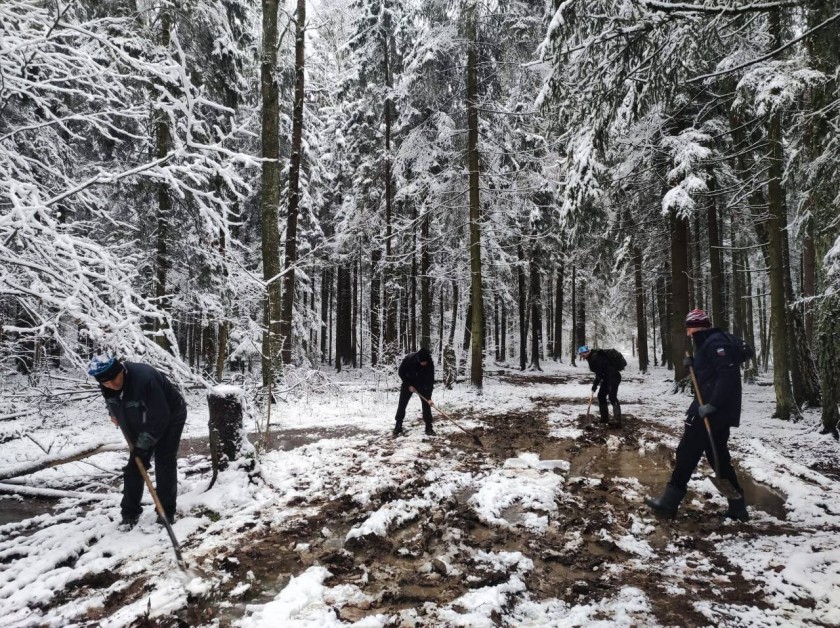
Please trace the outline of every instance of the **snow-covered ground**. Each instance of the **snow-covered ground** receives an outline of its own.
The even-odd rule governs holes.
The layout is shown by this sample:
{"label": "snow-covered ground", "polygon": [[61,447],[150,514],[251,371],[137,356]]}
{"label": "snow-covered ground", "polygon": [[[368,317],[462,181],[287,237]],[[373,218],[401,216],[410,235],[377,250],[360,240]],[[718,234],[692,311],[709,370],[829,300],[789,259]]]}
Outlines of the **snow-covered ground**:
{"label": "snow-covered ground", "polygon": [[[619,393],[627,416],[623,430],[604,430],[585,418],[591,375],[583,369],[548,363],[543,373],[506,372],[488,377],[480,396],[465,384],[435,392],[435,401],[463,427],[477,432],[486,448],[478,449],[460,428],[438,416],[435,438],[424,437],[418,400],[409,404],[406,438],[392,439],[397,377],[350,371],[331,384],[280,403],[272,410],[276,448],[260,452],[256,471],[229,468],[209,491],[209,460],[199,440],[207,437],[207,410],[203,392],[193,392],[180,465],[179,510],[175,530],[191,573],[178,570],[167,535],[155,522],[151,506],[132,532],[118,533],[119,471],[127,455],[111,452],[2,483],[0,513],[0,626],[161,625],[353,626],[840,625],[840,489],[828,470],[838,469],[838,443],[818,433],[818,415],[810,410],[797,425],[773,420],[773,387],[765,385],[746,386],[742,426],[731,435],[733,458],[746,480],[752,520],[747,524],[720,521],[714,514],[726,505],[709,480],[710,468],[702,462],[676,522],[658,520],[642,505],[643,496],[659,491],[667,476],[689,397],[672,393],[671,374],[658,368],[643,376],[628,367]],[[0,471],[97,443],[120,443],[120,434],[107,419],[102,401],[92,396],[0,424]],[[48,489],[66,496],[48,502],[33,495]]]}

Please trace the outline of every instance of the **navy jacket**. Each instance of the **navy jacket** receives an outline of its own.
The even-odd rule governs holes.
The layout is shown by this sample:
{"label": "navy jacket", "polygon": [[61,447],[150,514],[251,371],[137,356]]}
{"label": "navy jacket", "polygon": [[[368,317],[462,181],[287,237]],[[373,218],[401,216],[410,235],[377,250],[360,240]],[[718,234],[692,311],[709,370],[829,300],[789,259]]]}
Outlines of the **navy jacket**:
{"label": "navy jacket", "polygon": [[167,378],[156,369],[146,364],[127,362],[124,365],[126,371],[123,389],[117,392],[100,385],[101,392],[105,398],[110,415],[116,419],[134,441],[136,447],[142,449],[152,449],[171,423],[184,422],[187,414],[186,404],[182,396]]}
{"label": "navy jacket", "polygon": [[621,380],[620,372],[614,368],[605,354],[601,350],[593,349],[588,359],[588,364],[589,370],[595,374],[595,380],[592,385],[598,386],[603,381],[613,382]]}
{"label": "navy jacket", "polygon": [[410,353],[403,359],[398,371],[403,387],[413,386],[417,390],[419,394],[427,398],[431,397],[434,384],[434,365],[431,359],[425,367],[421,367],[417,353]]}
{"label": "navy jacket", "polygon": [[[739,426],[742,400],[740,365],[736,357],[736,349],[718,327],[698,332],[695,332],[692,338],[695,346],[694,369],[703,402],[714,406],[717,410],[708,416],[710,421],[735,427]],[[696,395],[687,412],[688,416],[696,416],[699,403]]]}

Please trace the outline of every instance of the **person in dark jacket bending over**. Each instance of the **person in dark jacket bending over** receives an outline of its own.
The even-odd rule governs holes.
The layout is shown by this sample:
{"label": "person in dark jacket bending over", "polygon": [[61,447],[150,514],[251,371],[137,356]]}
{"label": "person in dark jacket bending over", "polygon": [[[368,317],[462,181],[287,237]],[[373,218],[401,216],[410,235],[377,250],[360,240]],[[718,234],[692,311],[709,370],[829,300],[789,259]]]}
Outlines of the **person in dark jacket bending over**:
{"label": "person in dark jacket bending over", "polygon": [[685,324],[687,333],[694,343],[694,358],[685,357],[684,366],[693,367],[704,405],[700,405],[696,394],[687,412],[684,432],[676,451],[676,462],[669,481],[661,497],[645,499],[646,504],[656,512],[673,518],[686,492],[688,483],[702,455],[714,466],[714,455],[703,418],[708,417],[712,436],[719,459],[718,468],[721,478],[729,480],[742,496],[737,499],[730,499],[723,517],[744,521],[749,519],[742,490],[731,462],[728,444],[730,428],[739,426],[741,409],[741,380],[739,364],[735,354],[737,350],[722,331],[713,327],[708,313],[696,308],[688,314]]}
{"label": "person in dark jacket bending over", "polygon": [[434,367],[429,349],[422,348],[415,353],[408,354],[403,360],[397,373],[402,381],[394,431],[394,437],[403,434],[403,421],[408,402],[414,392],[427,399],[428,403],[421,401],[426,435],[435,435],[432,425],[431,407],[434,405],[431,400],[434,382]]}
{"label": "person in dark jacket bending over", "polygon": [[[621,427],[621,410],[617,395],[618,388],[622,379],[621,374],[610,362],[608,358],[602,351],[590,349],[586,344],[578,348],[579,356],[588,361],[589,370],[596,375],[591,388],[592,392],[598,391],[598,399],[600,414],[600,423],[607,424],[611,427]],[[612,404],[613,413],[612,420],[610,420],[607,400]]]}
{"label": "person in dark jacket bending over", "polygon": [[153,454],[155,459],[156,489],[169,523],[174,523],[176,507],[177,485],[177,454],[188,411],[183,397],[166,377],[155,368],[141,363],[122,362],[112,357],[102,356],[92,359],[88,367],[88,374],[94,377],[100,385],[112,422],[122,428],[132,444],[133,451],[124,470],[123,498],[121,502],[121,528],[128,530],[135,526],[142,511],[141,500],[144,488],[144,480],[134,460],[136,455],[148,470]]}

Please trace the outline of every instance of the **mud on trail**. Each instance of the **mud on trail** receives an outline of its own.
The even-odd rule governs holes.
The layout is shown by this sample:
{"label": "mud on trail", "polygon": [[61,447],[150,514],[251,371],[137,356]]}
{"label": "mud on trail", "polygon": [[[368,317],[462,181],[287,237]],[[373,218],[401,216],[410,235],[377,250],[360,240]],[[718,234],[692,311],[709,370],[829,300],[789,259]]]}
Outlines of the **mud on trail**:
{"label": "mud on trail", "polygon": [[[326,567],[331,574],[325,586],[355,585],[373,601],[333,608],[338,619],[351,622],[376,613],[390,616],[392,626],[442,625],[434,613],[470,591],[508,581],[517,575],[533,601],[559,599],[572,607],[611,599],[624,585],[640,588],[651,602],[653,615],[663,625],[709,625],[709,618],[697,610],[699,601],[714,609],[722,604],[762,608],[769,606],[755,586],[716,549],[721,540],[734,535],[753,536],[790,533],[783,527],[722,523],[714,514],[724,500],[714,494],[693,491],[676,522],[656,520],[643,505],[642,498],[659,490],[667,479],[673,455],[656,441],[657,428],[639,416],[625,415],[623,429],[605,429],[583,413],[572,421],[581,434],[575,439],[552,438],[547,414],[566,400],[542,396],[531,411],[480,416],[483,427],[477,431],[486,448],[478,451],[469,436],[457,430],[434,440],[437,444],[415,460],[405,481],[377,492],[363,505],[348,496],[326,501],[295,504],[303,514],[279,524],[255,521],[252,529],[242,529],[233,549],[194,559],[215,577],[210,595],[189,598],[187,606],[169,619],[155,619],[155,625],[194,625],[213,622],[226,627],[245,615],[248,605],[270,602],[290,579],[316,564]],[[524,506],[515,499],[491,522],[479,514],[472,500],[481,481],[507,467],[524,452],[538,453],[540,461],[558,461],[530,473],[555,474],[562,485],[552,507],[545,509]],[[407,520],[388,528],[387,535],[347,536],[374,512],[396,502],[422,497],[428,503]],[[431,500],[429,472],[446,466],[473,479],[460,489]],[[105,596],[104,609],[120,607],[144,598],[141,582]],[[370,438],[370,454],[385,462],[405,444],[404,439]],[[784,514],[781,498],[750,481],[753,493],[765,500],[751,501],[776,516]],[[487,559],[504,551],[512,558],[506,563]],[[95,623],[103,608],[91,610],[88,619]],[[503,616],[493,617],[499,625],[516,625]],[[546,525],[534,525],[535,517],[545,517]],[[789,601],[807,607],[808,598]],[[689,569],[671,569],[675,563],[687,564]]]}

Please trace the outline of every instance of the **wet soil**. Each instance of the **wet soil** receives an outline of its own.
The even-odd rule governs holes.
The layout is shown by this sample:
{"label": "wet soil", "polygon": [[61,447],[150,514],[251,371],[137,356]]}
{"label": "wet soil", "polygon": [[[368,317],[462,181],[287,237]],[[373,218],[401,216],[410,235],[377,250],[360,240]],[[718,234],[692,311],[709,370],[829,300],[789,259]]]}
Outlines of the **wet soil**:
{"label": "wet soil", "polygon": [[[415,463],[420,471],[431,468],[443,457],[457,457],[462,469],[480,477],[524,452],[538,453],[541,460],[567,461],[569,466],[545,471],[563,476],[563,485],[545,531],[533,531],[515,506],[502,513],[508,527],[490,526],[481,521],[469,500],[473,493],[469,488],[437,502],[403,525],[390,529],[388,535],[346,539],[350,530],[388,502],[419,496],[428,483],[421,471],[398,490],[384,489],[362,507],[349,498],[306,504],[305,514],[279,525],[255,525],[227,551],[195,559],[217,579],[210,595],[195,599],[160,625],[230,625],[247,613],[246,605],[271,601],[290,579],[314,565],[324,565],[332,574],[325,585],[354,584],[373,601],[334,609],[339,619],[350,623],[374,614],[389,614],[396,625],[414,625],[397,618],[400,611],[412,608],[423,626],[427,603],[447,605],[470,590],[509,581],[512,572],[478,560],[479,552],[519,552],[533,560],[534,569],[519,573],[534,600],[558,598],[570,604],[595,603],[614,596],[624,585],[641,589],[650,600],[657,620],[663,625],[706,626],[710,620],[698,611],[697,602],[739,604],[760,609],[768,607],[760,592],[717,549],[714,539],[731,535],[752,536],[791,532],[784,523],[784,499],[741,473],[750,505],[775,517],[779,523],[761,526],[719,521],[714,512],[726,502],[718,495],[694,490],[674,522],[655,519],[641,501],[645,495],[657,493],[668,479],[674,455],[652,437],[660,428],[636,414],[625,415],[622,429],[609,429],[582,413],[575,422],[582,435],[574,440],[552,438],[547,415],[568,399],[538,398],[533,410],[480,416],[483,427],[475,430],[485,447],[477,450],[470,436],[458,430],[438,439],[441,444]],[[95,623],[108,610],[142,599],[145,586],[136,583],[109,594],[104,608],[90,611],[87,620]],[[274,441],[281,449],[315,441],[326,434],[302,431],[297,434],[276,434]],[[670,579],[662,575],[668,565],[679,558],[690,567]],[[371,440],[371,445],[390,452],[400,447],[401,438]],[[789,602],[808,606],[808,599]],[[529,376],[529,383],[540,381],[540,376]],[[498,625],[511,625],[498,617]]]}

